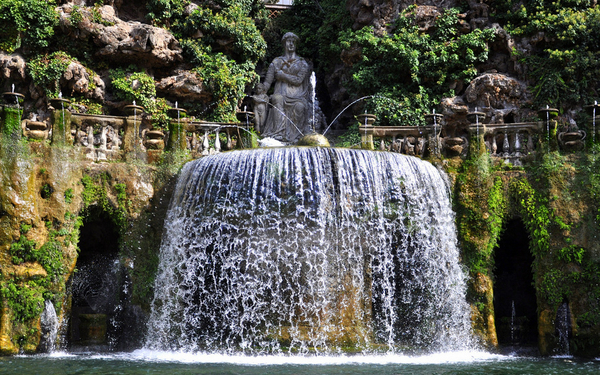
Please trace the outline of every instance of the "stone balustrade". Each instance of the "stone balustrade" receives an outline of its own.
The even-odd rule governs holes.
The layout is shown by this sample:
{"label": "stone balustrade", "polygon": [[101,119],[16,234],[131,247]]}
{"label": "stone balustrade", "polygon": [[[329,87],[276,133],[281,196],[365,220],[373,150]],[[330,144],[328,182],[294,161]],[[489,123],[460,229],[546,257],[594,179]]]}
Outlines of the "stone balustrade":
{"label": "stone balustrade", "polygon": [[520,164],[520,158],[534,151],[537,143],[544,133],[544,122],[528,122],[524,123],[496,124],[471,124],[468,128],[471,141],[483,141],[488,151],[492,156],[504,159],[515,165]]}
{"label": "stone balustrade", "polygon": [[33,141],[49,141],[53,144],[80,148],[85,157],[93,161],[121,160],[132,155],[150,162],[157,161],[163,151],[189,151],[194,158],[229,149],[256,147],[256,138],[250,131],[251,123],[222,123],[193,120],[185,116],[185,110],[176,108],[170,113],[171,119],[166,129],[155,128],[149,117],[145,115],[142,107],[136,106],[125,107],[126,115],[122,116],[84,114],[73,112],[69,109],[69,101],[65,99],[56,99],[51,101],[51,117],[45,121],[34,119],[23,119],[22,102],[8,103],[1,107],[2,117],[2,129],[5,134],[17,138],[25,137]]}

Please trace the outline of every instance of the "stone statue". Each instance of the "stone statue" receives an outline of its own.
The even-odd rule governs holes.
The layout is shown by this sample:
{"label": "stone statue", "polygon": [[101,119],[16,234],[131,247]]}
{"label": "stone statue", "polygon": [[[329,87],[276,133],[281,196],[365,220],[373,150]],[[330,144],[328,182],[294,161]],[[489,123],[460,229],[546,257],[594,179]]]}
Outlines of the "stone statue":
{"label": "stone statue", "polygon": [[274,81],[274,90],[271,96],[271,103],[262,134],[265,137],[271,137],[284,142],[295,142],[303,135],[310,133],[309,119],[310,107],[310,66],[305,60],[296,54],[296,45],[299,38],[295,34],[288,32],[283,36],[282,40],[285,51],[284,55],[274,59],[269,68],[264,83],[265,92],[269,90]]}
{"label": "stone statue", "polygon": [[254,114],[255,130],[260,133],[262,133],[266,119],[268,108],[269,97],[266,93],[265,85],[258,83],[256,87],[256,95],[251,96],[254,102]]}

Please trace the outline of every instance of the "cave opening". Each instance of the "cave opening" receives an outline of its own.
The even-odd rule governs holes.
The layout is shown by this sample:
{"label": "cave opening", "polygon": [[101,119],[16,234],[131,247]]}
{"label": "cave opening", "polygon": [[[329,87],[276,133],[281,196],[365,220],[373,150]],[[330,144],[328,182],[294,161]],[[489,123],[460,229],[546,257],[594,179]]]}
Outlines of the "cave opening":
{"label": "cave opening", "polygon": [[494,305],[496,326],[499,344],[503,346],[536,346],[538,337],[537,322],[537,305],[532,270],[533,257],[529,249],[529,237],[526,229],[520,217],[507,221],[495,252],[494,293]]}
{"label": "cave opening", "polygon": [[71,315],[69,333],[69,342],[71,347],[84,346],[99,346],[108,345],[109,330],[109,321],[114,318],[116,309],[119,303],[119,293],[122,281],[118,256],[119,246],[119,233],[118,229],[107,213],[96,206],[90,206],[80,229],[79,254],[76,266],[76,271],[70,281],[71,297]]}

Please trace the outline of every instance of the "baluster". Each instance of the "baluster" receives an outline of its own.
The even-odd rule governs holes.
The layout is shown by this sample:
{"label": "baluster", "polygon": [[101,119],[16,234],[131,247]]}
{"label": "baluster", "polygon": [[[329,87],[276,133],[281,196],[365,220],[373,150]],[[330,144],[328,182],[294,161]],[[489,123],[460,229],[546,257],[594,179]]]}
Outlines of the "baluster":
{"label": "baluster", "polygon": [[534,150],[534,146],[532,138],[532,136],[531,132],[528,132],[527,150],[528,153],[533,151]]}
{"label": "baluster", "polygon": [[509,157],[510,155],[510,148],[508,136],[508,135],[505,129],[504,135],[503,146],[502,152],[503,150],[503,157]]}
{"label": "baluster", "polygon": [[215,132],[215,150],[216,152],[220,152],[221,150],[221,145],[219,135],[219,131],[218,128]]}
{"label": "baluster", "polygon": [[204,133],[202,145],[202,155],[207,156],[205,155],[209,155],[209,146],[208,131],[206,130],[205,129]]}
{"label": "baluster", "polygon": [[520,135],[518,131],[515,134],[515,147],[514,145],[515,153],[515,157],[521,157],[522,155],[521,150],[522,152],[522,149],[520,139]]}
{"label": "baluster", "polygon": [[490,150],[492,155],[496,156],[497,154],[497,150],[498,148],[496,140],[497,134],[492,134],[492,139],[491,150]]}

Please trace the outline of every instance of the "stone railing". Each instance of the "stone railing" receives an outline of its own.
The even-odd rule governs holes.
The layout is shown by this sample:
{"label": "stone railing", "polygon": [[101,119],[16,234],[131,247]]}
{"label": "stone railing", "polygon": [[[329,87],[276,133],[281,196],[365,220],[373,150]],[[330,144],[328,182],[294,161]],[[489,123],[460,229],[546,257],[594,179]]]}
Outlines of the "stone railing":
{"label": "stone railing", "polygon": [[[514,164],[520,164],[520,158],[534,151],[545,130],[543,122],[529,122],[525,123],[495,124],[476,125],[472,124],[468,127],[471,141],[483,141],[488,151],[492,156],[504,159]],[[536,142],[534,142],[534,138],[537,138]]]}
{"label": "stone railing", "polygon": [[2,130],[5,134],[11,133],[14,138],[25,137],[34,141],[49,141],[53,144],[59,144],[80,148],[87,159],[96,161],[119,160],[132,154],[149,162],[155,162],[163,151],[179,151],[188,150],[194,158],[223,150],[257,147],[256,137],[250,132],[251,122],[245,124],[237,123],[223,123],[199,121],[185,117],[185,110],[174,108],[168,113],[171,119],[166,129],[155,129],[141,106],[125,106],[125,116],[97,115],[76,113],[69,110],[69,101],[65,99],[51,99],[51,117],[44,122],[33,118],[23,120],[22,102],[17,103],[17,96],[13,103],[9,102],[2,106],[3,117]]}
{"label": "stone railing", "polygon": [[[492,156],[504,159],[514,164],[519,164],[522,157],[534,151],[538,144],[549,141],[548,131],[554,144],[566,144],[569,140],[573,149],[573,139],[583,132],[563,134],[556,132],[556,121],[547,121],[501,124],[485,124],[478,122],[486,116],[482,113],[475,113],[468,118],[475,122],[458,129],[450,129],[445,125],[409,126],[385,126],[359,125],[359,131],[361,138],[361,147],[365,149],[376,149],[384,150],[422,157],[434,155],[450,157],[459,156],[466,156],[470,144],[474,142],[484,142],[486,148]],[[442,115],[428,115],[436,117],[440,124]]]}

